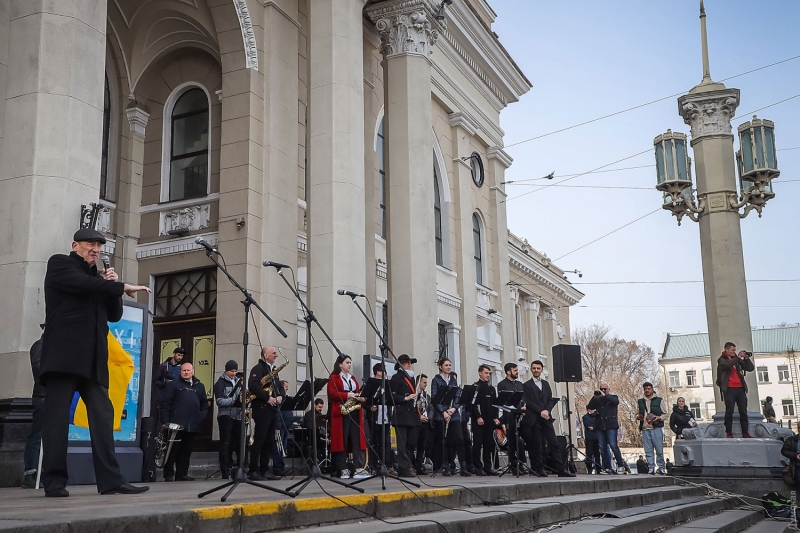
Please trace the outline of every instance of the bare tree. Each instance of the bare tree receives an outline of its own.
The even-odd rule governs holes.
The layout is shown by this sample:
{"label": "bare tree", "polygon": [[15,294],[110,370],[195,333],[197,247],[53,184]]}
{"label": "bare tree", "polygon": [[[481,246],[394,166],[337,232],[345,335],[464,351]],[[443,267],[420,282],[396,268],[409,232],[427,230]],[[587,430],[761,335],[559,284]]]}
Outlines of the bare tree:
{"label": "bare tree", "polygon": [[620,338],[606,324],[595,324],[576,328],[572,333],[572,341],[581,346],[581,352],[583,368],[583,381],[576,384],[576,408],[579,417],[586,413],[586,406],[601,382],[608,383],[612,394],[618,395],[620,401],[618,413],[619,419],[621,443],[626,446],[638,447],[643,446],[636,416],[638,412],[637,399],[643,396],[642,383],[648,381],[654,384],[657,391],[665,390],[663,377],[660,370],[655,352],[649,346]]}

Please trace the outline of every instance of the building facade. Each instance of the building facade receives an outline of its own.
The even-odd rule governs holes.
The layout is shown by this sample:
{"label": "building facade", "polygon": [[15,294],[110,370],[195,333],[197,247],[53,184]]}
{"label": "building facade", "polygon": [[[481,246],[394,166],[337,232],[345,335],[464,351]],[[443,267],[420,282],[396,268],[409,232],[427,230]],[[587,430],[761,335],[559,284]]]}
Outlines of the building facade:
{"label": "building facade", "polygon": [[[0,280],[9,302],[0,319],[0,408],[7,422],[26,419],[31,383],[28,349],[38,337],[44,311],[42,285],[48,256],[67,252],[78,223],[93,224],[109,238],[104,250],[122,279],[150,286],[154,294],[139,299],[148,306],[152,322],[142,383],[146,411],[151,408],[151,371],[181,345],[209,390],[229,359],[242,360],[243,297],[210,262],[196,237],[218,247],[230,272],[287,334],[284,339],[258,311],[250,328],[249,365],[256,363],[260,344],[279,346],[290,362],[282,374],[292,392],[310,375],[307,331],[301,308],[275,269],[262,267],[264,259],[290,266],[280,271],[296,287],[339,350],[353,355],[357,376],[365,371],[363,355],[378,354],[378,338],[349,298],[337,295],[339,288],[366,295],[377,322],[396,354],[408,353],[419,360],[418,371],[433,374],[437,358],[448,355],[465,383],[477,380],[477,365],[489,364],[500,378],[502,364],[544,358],[553,344],[568,341],[568,308],[581,297],[549,261],[507,230],[504,176],[513,159],[504,151],[500,113],[532,87],[490,28],[496,16],[485,0],[458,0],[450,5],[429,0],[64,0],[55,2],[0,1]],[[327,376],[336,352],[320,330],[312,325],[316,377]]]}
{"label": "building facade", "polygon": [[[752,330],[753,352],[759,396],[761,400],[761,407],[748,406],[750,411],[758,409],[762,414],[766,396],[772,397],[777,420],[784,426],[793,428],[798,416],[799,399],[797,377],[799,369],[794,350],[800,350],[800,325],[757,328]],[[708,337],[707,333],[681,334],[664,333],[659,353],[659,361],[672,405],[679,396],[683,396],[698,422],[710,422],[716,411],[714,398],[720,394],[713,381]],[[722,353],[722,346],[714,352],[716,362],[717,352]]]}

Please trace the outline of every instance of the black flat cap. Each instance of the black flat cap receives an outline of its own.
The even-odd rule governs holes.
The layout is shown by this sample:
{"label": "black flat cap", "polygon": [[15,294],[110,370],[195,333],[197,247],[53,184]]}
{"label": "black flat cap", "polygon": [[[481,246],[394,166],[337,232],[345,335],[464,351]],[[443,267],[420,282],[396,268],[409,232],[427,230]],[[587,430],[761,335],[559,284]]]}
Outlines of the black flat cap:
{"label": "black flat cap", "polygon": [[84,241],[89,242],[100,242],[104,244],[106,243],[106,239],[99,231],[89,228],[82,228],[75,232],[73,239],[74,242],[80,242]]}

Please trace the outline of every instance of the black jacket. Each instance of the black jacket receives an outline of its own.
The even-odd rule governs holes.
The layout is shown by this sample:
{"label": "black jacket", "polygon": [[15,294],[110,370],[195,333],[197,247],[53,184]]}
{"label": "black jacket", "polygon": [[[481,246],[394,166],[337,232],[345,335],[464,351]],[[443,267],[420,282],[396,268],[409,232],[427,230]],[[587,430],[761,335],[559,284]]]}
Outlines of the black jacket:
{"label": "black jacket", "polygon": [[390,381],[391,392],[394,403],[394,415],[392,419],[393,426],[406,426],[413,427],[421,424],[418,412],[415,406],[415,400],[404,400],[405,396],[416,393],[416,389],[413,379],[409,377],[401,368],[392,377]]}
{"label": "black jacket", "polygon": [[523,426],[533,427],[545,423],[553,423],[553,419],[552,412],[548,421],[541,417],[541,411],[546,410],[551,411],[554,405],[551,387],[547,381],[542,378],[542,389],[540,390],[532,378],[525,382],[523,387],[526,406],[526,413],[521,422]]}
{"label": "black jacket", "polygon": [[31,366],[34,382],[34,386],[32,392],[32,397],[37,398],[41,398],[45,397],[45,388],[40,381],[40,369],[42,346],[42,338],[40,338],[31,346],[30,355]]}
{"label": "black jacket", "polygon": [[799,435],[795,434],[785,439],[780,453],[785,457],[789,459],[789,464],[792,478],[796,480],[797,458],[797,447]]}
{"label": "black jacket", "polygon": [[473,384],[477,386],[475,403],[471,407],[471,417],[475,424],[477,424],[477,419],[482,418],[485,424],[489,424],[493,425],[493,420],[498,419],[499,414],[497,407],[494,406],[493,403],[497,396],[495,388],[488,382],[478,381]]}
{"label": "black jacket", "polygon": [[43,335],[40,382],[46,386],[50,373],[70,374],[93,380],[105,387],[109,387],[108,366],[108,322],[116,322],[121,319],[123,310],[122,299],[124,284],[103,279],[98,273],[96,266],[92,267],[79,255],[73,252],[68,255],[53,255],[48,261],[44,285],[47,325]]}
{"label": "black jacket", "polygon": [[618,416],[618,410],[619,400],[616,395],[608,394],[604,396],[594,396],[590,401],[587,407],[590,409],[596,409],[598,416],[596,429],[601,430],[619,429]]}
{"label": "black jacket", "polygon": [[[383,395],[381,386],[376,390],[375,394],[372,398],[367,398],[363,408],[365,408],[365,418],[369,420],[370,423],[377,423],[380,410],[379,408],[372,412],[372,406],[383,406],[386,413],[386,417],[391,425],[392,419],[392,408],[393,400],[391,390],[391,378],[387,377],[385,380],[387,390]],[[381,379],[379,378],[370,378],[373,379]]]}
{"label": "black jacket", "polygon": [[[522,392],[523,390],[523,383],[519,379],[512,381],[507,378],[505,378],[499,382],[497,386],[497,392],[506,391],[506,390]],[[505,424],[509,423],[509,416],[507,411],[503,411],[501,414],[501,422]],[[511,406],[509,407],[519,408],[525,404],[524,399],[517,405]]]}
{"label": "black jacket", "polygon": [[752,358],[744,359],[737,357],[729,358],[724,354],[718,358],[717,365],[717,384],[724,395],[728,388],[728,383],[731,371],[735,368],[739,372],[745,394],[748,390],[745,378],[746,372],[751,372],[755,370],[754,362]]}
{"label": "black jacket", "polygon": [[191,384],[183,379],[174,380],[165,387],[162,399],[160,416],[163,424],[174,423],[182,426],[184,430],[194,433],[200,431],[200,425],[208,411],[208,402],[204,385],[193,377]]}
{"label": "black jacket", "polygon": [[267,364],[262,358],[252,369],[248,381],[248,390],[256,396],[251,403],[251,407],[257,407],[266,406],[269,408],[277,410],[280,406],[270,406],[268,403],[270,397],[285,397],[286,395],[282,384],[278,375],[273,376],[272,380],[272,396],[268,395],[261,383],[262,379],[271,372]]}
{"label": "black jacket", "polygon": [[694,418],[690,409],[686,406],[682,409],[675,405],[669,419],[669,425],[671,430],[677,435],[681,435],[683,430],[692,427],[690,421]]}

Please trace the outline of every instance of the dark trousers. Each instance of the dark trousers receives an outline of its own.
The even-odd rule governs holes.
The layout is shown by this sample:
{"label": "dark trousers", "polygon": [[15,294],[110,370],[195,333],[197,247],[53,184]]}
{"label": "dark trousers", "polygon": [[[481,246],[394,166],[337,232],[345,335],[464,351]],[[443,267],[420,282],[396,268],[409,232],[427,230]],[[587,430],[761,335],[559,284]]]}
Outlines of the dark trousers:
{"label": "dark trousers", "polygon": [[734,406],[738,406],[742,433],[748,433],[749,427],[749,422],[747,414],[747,397],[743,387],[732,388],[730,387],[725,391],[724,400],[726,409],[725,412],[724,424],[727,433],[732,433],[732,423]]}
{"label": "dark trousers", "polygon": [[471,469],[472,465],[472,441],[471,434],[469,428],[469,420],[461,420],[461,427],[462,430],[461,435],[461,440],[463,443],[464,454],[466,466]]}
{"label": "dark trousers", "polygon": [[424,461],[428,447],[430,427],[430,421],[414,428],[411,439],[414,444],[412,461],[415,468],[420,472],[424,472]]}
{"label": "dark trousers", "polygon": [[191,455],[193,451],[193,444],[197,433],[182,430],[175,433],[175,438],[176,442],[173,443],[170,453],[165,462],[163,471],[165,479],[171,478],[175,478],[179,479],[188,476]]}
{"label": "dark trousers", "polygon": [[586,443],[586,457],[585,462],[588,474],[594,470],[598,472],[602,469],[601,463],[602,461],[600,451],[599,441],[596,439],[588,439],[584,442]]}
{"label": "dark trousers", "polygon": [[476,420],[473,420],[472,430],[473,434],[472,453],[472,463],[473,467],[479,470],[488,470],[492,468],[493,464],[492,454],[495,447],[493,432],[495,428],[492,420],[485,420],[483,425],[479,425]]}
{"label": "dark trousers", "polygon": [[447,434],[445,437],[445,420],[432,422],[431,435],[430,440],[434,441],[431,458],[434,472],[439,471],[443,465],[451,468],[455,468],[455,460],[458,458],[461,469],[466,469],[468,465],[465,454],[464,442],[461,421],[452,421],[447,429]]}
{"label": "dark trousers", "polygon": [[344,445],[344,452],[332,452],[335,470],[339,472],[346,469],[346,464],[348,449],[352,454],[352,460],[355,471],[366,467],[364,451],[360,446],[360,436],[361,430],[358,418],[358,410],[356,412],[342,416],[342,430]]}
{"label": "dark trousers", "polygon": [[416,445],[412,440],[412,436],[415,428],[414,426],[395,426],[395,431],[397,442],[398,467],[400,472],[408,472],[411,470],[413,458],[413,450]]}
{"label": "dark trousers", "polygon": [[543,470],[546,462],[543,452],[543,441],[547,443],[549,458],[556,466],[556,470],[560,472],[565,470],[565,466],[562,460],[561,453],[561,449],[554,430],[552,422],[543,421],[531,426],[523,426],[521,429],[521,434],[527,445],[531,463],[531,468],[537,472]]}
{"label": "dark trousers", "polygon": [[252,407],[252,415],[255,426],[254,438],[253,443],[250,448],[250,462],[249,473],[265,473],[269,467],[269,463],[275,444],[275,438],[276,420],[278,413],[276,408],[268,405],[262,405]]}
{"label": "dark trousers", "polygon": [[369,463],[371,468],[376,469],[381,462],[389,468],[391,466],[390,462],[385,459],[391,456],[391,447],[390,424],[379,424],[373,421],[371,432],[371,450]]}
{"label": "dark trousers", "polygon": [[520,436],[515,422],[514,417],[510,417],[506,426],[507,430],[507,451],[509,459],[509,464],[513,461],[518,461],[522,463],[526,462],[525,445]]}
{"label": "dark trousers", "polygon": [[24,473],[34,473],[38,468],[38,461],[42,436],[42,411],[44,404],[44,398],[37,397],[33,397],[32,402],[33,410],[31,431],[27,439],[24,454]]}
{"label": "dark trousers", "polygon": [[227,478],[235,464],[233,460],[233,453],[236,452],[238,458],[240,442],[241,421],[228,416],[218,416],[219,438],[220,438],[219,447],[219,463],[221,472],[223,478]]}
{"label": "dark trousers", "polygon": [[98,491],[103,492],[115,488],[127,482],[120,471],[115,454],[113,431],[113,407],[108,395],[108,389],[94,381],[69,374],[51,373],[47,383],[47,390],[42,417],[43,465],[43,484],[46,492],[56,491],[64,488],[68,482],[67,455],[70,408],[74,392],[78,392],[86,405],[89,425],[94,469]]}

